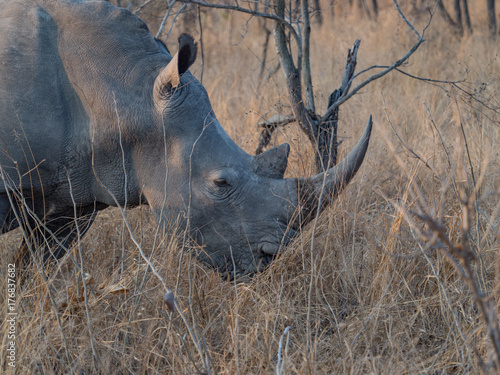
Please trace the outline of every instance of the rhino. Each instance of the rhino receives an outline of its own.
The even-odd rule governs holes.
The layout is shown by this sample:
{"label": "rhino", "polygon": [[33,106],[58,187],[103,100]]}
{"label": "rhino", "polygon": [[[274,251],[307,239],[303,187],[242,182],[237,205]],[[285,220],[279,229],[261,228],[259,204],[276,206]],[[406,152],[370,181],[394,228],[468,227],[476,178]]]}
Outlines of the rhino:
{"label": "rhino", "polygon": [[312,177],[284,178],[290,147],[287,143],[256,156],[246,153],[227,135],[214,114],[206,89],[188,70],[196,60],[197,48],[193,38],[185,33],[178,38],[178,51],[172,56],[164,46],[153,38],[144,22],[127,10],[115,7],[105,1],[47,0],[0,0],[0,182],[0,226],[2,234],[22,225],[28,234],[26,241],[44,254],[44,259],[61,258],[72,244],[88,230],[98,212],[110,206],[129,208],[144,204],[149,205],[156,220],[163,229],[175,220],[197,246],[197,257],[203,262],[233,277],[253,274],[270,264],[280,250],[292,241],[301,227],[327,207],[353,177],[361,165],[368,147],[372,126],[371,117],[359,142],[344,160],[334,167]]}

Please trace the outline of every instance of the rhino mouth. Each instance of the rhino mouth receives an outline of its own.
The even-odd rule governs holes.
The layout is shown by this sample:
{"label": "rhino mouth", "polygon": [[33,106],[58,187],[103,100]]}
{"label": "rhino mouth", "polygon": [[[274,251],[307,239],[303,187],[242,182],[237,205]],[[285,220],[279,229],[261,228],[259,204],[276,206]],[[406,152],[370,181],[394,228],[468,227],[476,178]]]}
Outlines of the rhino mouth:
{"label": "rhino mouth", "polygon": [[242,258],[230,257],[229,259],[225,258],[225,264],[219,266],[219,272],[223,278],[227,278],[232,281],[236,280],[245,282],[244,281],[252,279],[257,274],[266,270],[281,253],[284,248],[283,244],[277,243],[272,244],[270,243],[266,243],[258,246],[256,250],[251,251],[252,255],[250,260],[247,258]]}
{"label": "rhino mouth", "polygon": [[258,241],[251,243],[244,241],[245,245],[241,246],[233,247],[228,243],[223,246],[219,247],[219,251],[214,251],[214,249],[209,247],[196,245],[195,241],[191,249],[201,262],[213,267],[217,268],[222,278],[233,280],[237,279],[244,280],[253,276],[267,269],[272,263],[295,238],[298,232],[293,228],[283,226],[276,232],[270,232],[263,235]]}

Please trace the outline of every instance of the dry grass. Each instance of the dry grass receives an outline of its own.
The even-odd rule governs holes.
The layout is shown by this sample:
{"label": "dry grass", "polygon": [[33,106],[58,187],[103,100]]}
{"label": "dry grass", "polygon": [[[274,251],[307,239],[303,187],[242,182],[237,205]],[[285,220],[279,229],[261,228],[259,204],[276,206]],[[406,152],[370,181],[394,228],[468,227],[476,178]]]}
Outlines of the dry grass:
{"label": "dry grass", "polygon": [[[348,152],[360,136],[369,114],[374,115],[375,129],[364,166],[336,204],[320,217],[316,234],[308,226],[297,241],[265,271],[249,282],[234,285],[182,252],[177,237],[158,235],[147,206],[127,213],[135,236],[169,286],[176,289],[176,296],[201,340],[195,344],[177,314],[171,318],[163,302],[162,284],[145,265],[123,225],[120,213],[111,209],[102,212],[82,243],[85,269],[92,277],[87,313],[76,266],[68,259],[49,287],[58,306],[51,304],[47,285],[37,276],[18,286],[17,373],[184,374],[198,373],[203,362],[195,346],[200,347],[218,374],[274,374],[279,360],[283,374],[364,373],[405,374],[480,373],[476,352],[486,360],[493,349],[486,336],[487,328],[476,308],[470,290],[444,256],[420,242],[393,203],[416,207],[409,190],[412,184],[419,185],[435,216],[441,218],[451,239],[461,236],[462,216],[459,197],[452,184],[465,164],[469,186],[482,175],[484,180],[478,192],[470,238],[479,260],[473,266],[482,289],[497,298],[500,278],[499,198],[500,192],[500,131],[498,114],[444,83],[438,87],[394,73],[370,85],[341,108],[340,136],[345,140],[342,150]],[[256,122],[279,112],[288,113],[285,87],[281,72],[258,87],[259,59],[263,34],[255,21],[249,22],[246,37],[245,17],[212,12],[204,14],[204,81],[219,119],[230,135],[248,152],[254,152],[258,137]],[[413,37],[388,3],[383,5],[378,23],[367,20],[345,4],[338,4],[335,23],[326,15],[326,24],[313,30],[312,60],[317,107],[324,109],[331,90],[339,84],[345,53],[356,37],[362,38],[358,70],[377,64],[389,65],[413,44]],[[488,40],[481,3],[471,7],[475,34],[461,38],[452,36],[437,16],[427,33],[426,42],[404,69],[413,74],[438,79],[467,79],[466,86],[482,101],[498,111],[500,91],[498,41]],[[312,174],[314,164],[309,144],[293,125],[276,135],[275,143],[288,142],[293,146],[288,176]],[[19,246],[19,233],[1,237],[0,252],[5,265]],[[393,132],[389,119],[406,145],[434,168],[433,172],[411,154]],[[412,15],[418,29],[426,22],[426,15]],[[0,352],[5,353],[7,327],[3,325]],[[144,10],[154,32],[159,21]],[[6,268],[2,265],[0,290],[4,290]],[[278,62],[272,48],[269,68]],[[199,60],[192,71],[199,76],[202,70]],[[462,148],[466,142],[470,155],[470,162]],[[5,293],[1,293],[0,306],[5,306]],[[315,249],[311,249],[312,236],[316,236]]]}

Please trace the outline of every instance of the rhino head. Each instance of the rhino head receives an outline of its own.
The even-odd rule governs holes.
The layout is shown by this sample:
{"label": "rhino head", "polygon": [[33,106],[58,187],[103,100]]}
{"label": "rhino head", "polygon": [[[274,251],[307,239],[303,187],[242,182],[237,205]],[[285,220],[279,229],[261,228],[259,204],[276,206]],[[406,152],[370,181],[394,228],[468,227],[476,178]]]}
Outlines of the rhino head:
{"label": "rhino head", "polygon": [[371,117],[362,137],[357,145],[343,161],[333,168],[310,178],[284,178],[290,148],[287,143],[257,156],[251,156],[240,148],[224,131],[213,112],[206,90],[187,70],[196,59],[196,46],[191,36],[184,34],[179,39],[179,48],[166,67],[160,68],[155,79],[152,99],[164,141],[153,140],[145,153],[149,162],[139,178],[143,186],[142,190],[158,222],[165,224],[174,219],[180,217],[191,238],[197,245],[197,256],[201,261],[237,277],[258,271],[268,265],[282,247],[294,238],[301,225],[305,225],[318,210],[322,210],[337,196],[356,173],[363,161],[368,145],[372,126]]}

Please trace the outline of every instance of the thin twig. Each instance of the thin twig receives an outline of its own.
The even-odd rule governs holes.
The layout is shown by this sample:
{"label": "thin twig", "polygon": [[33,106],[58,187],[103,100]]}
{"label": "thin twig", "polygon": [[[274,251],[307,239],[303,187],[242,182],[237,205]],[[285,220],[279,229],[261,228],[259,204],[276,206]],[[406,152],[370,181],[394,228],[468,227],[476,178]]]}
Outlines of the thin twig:
{"label": "thin twig", "polygon": [[[161,23],[156,35],[155,38],[159,38],[160,37],[162,33],[167,20],[170,14],[172,8],[175,4],[177,0],[173,0],[167,5],[167,9]],[[181,11],[183,8],[182,6]]]}
{"label": "thin twig", "polygon": [[77,243],[80,262],[80,273],[84,289],[84,302],[89,333],[91,346],[94,359],[98,362],[100,362],[100,359],[96,350],[95,345],[95,338],[93,332],[92,323],[90,317],[90,309],[88,303],[88,289],[87,282],[85,276],[84,264],[83,257],[83,253],[81,245],[81,235],[79,227],[78,222],[77,206],[74,198],[71,180],[69,171],[67,177],[71,199],[73,204],[74,218],[77,234]]}
{"label": "thin twig", "polygon": [[296,40],[300,44],[300,38],[296,31],[290,22],[285,19],[274,14],[266,13],[246,8],[240,7],[239,5],[217,4],[208,3],[204,1],[200,0],[183,0],[183,2],[188,3],[196,4],[204,7],[211,8],[230,10],[248,14],[252,16],[260,17],[270,19],[278,22],[281,24],[285,25]]}

